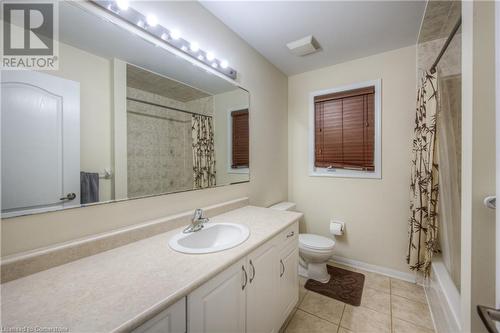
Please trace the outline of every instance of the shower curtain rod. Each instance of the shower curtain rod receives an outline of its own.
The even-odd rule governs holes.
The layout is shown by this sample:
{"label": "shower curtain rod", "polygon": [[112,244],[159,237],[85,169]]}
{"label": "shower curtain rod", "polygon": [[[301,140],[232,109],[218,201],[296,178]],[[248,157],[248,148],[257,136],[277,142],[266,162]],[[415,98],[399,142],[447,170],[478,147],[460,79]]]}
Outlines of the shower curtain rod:
{"label": "shower curtain rod", "polygon": [[125,99],[132,101],[146,104],[162,108],[190,114],[195,115],[199,115],[207,117],[212,117],[212,115],[207,115],[203,114],[180,109],[174,107],[170,107],[155,103],[129,97],[128,97]]}
{"label": "shower curtain rod", "polygon": [[436,68],[444,53],[448,47],[451,42],[451,41],[458,30],[461,24],[461,16],[460,16],[443,46],[435,61],[430,69],[430,73],[433,74],[436,72]]}

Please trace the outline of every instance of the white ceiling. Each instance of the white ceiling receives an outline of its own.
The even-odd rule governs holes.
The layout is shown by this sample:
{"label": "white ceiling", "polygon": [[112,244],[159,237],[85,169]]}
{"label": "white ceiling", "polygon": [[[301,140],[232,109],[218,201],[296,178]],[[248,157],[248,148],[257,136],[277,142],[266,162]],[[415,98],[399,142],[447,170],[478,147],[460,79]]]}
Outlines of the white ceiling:
{"label": "white ceiling", "polygon": [[[284,73],[290,75],[299,73],[411,45],[416,43],[421,22],[425,8],[426,1],[270,1],[202,1],[202,5],[211,12],[252,46]],[[303,57],[293,56],[286,47],[287,43],[312,34],[322,47],[320,52]]]}

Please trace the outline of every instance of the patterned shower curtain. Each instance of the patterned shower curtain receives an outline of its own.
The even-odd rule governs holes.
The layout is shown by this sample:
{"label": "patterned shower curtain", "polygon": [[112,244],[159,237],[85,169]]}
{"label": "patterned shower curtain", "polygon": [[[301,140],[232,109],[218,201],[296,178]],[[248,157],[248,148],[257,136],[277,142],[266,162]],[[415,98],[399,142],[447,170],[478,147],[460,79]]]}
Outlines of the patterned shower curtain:
{"label": "patterned shower curtain", "polygon": [[211,117],[196,114],[192,114],[192,136],[193,164],[194,188],[197,189],[211,187],[216,185],[215,168],[215,157],[214,140],[213,121]]}
{"label": "patterned shower curtain", "polygon": [[438,186],[438,174],[436,129],[438,101],[437,100],[437,76],[426,72],[422,79],[417,95],[417,104],[412,152],[413,156],[411,164],[410,201],[409,232],[409,241],[407,259],[410,269],[423,272],[425,277],[429,275],[433,255],[439,248],[437,216]]}

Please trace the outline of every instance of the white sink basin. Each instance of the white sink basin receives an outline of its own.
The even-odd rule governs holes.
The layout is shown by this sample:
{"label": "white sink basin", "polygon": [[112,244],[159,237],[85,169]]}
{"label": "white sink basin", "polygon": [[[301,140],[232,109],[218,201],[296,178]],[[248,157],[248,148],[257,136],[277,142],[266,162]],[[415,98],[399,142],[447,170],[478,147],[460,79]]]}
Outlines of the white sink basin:
{"label": "white sink basin", "polygon": [[188,233],[187,234],[182,232],[173,236],[169,242],[169,246],[174,250],[179,252],[193,254],[210,253],[225,250],[236,246],[244,242],[249,236],[249,229],[244,225],[228,223],[206,223],[200,231]]}

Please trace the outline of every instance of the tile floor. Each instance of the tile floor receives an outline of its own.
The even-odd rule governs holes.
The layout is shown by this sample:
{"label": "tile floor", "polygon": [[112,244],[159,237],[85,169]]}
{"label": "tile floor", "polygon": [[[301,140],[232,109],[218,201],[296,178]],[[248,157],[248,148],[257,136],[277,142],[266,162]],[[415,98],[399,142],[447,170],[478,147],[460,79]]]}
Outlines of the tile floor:
{"label": "tile floor", "polygon": [[353,332],[380,333],[434,333],[434,328],[423,288],[419,285],[373,273],[337,265],[342,268],[363,273],[365,277],[365,283],[360,307],[355,307],[311,291],[306,290],[304,286],[306,279],[300,277],[300,291],[298,305],[293,315],[285,328],[285,333],[348,333]]}

